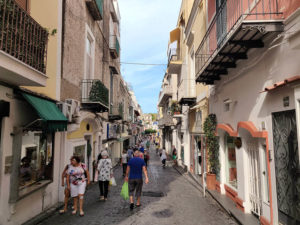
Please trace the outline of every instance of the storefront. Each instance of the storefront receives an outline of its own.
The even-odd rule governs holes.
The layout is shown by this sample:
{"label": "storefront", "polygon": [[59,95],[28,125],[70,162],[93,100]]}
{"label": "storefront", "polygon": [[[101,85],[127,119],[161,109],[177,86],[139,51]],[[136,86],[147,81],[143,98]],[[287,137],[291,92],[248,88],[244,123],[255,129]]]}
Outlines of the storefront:
{"label": "storefront", "polygon": [[1,211],[0,224],[21,224],[52,206],[58,202],[58,195],[60,176],[58,167],[53,167],[60,164],[60,147],[61,133],[67,129],[67,120],[57,107],[55,101],[40,95],[18,89],[12,89],[7,87],[1,86],[0,91],[1,108],[0,125],[0,157],[4,164],[1,169],[0,190],[0,205]]}

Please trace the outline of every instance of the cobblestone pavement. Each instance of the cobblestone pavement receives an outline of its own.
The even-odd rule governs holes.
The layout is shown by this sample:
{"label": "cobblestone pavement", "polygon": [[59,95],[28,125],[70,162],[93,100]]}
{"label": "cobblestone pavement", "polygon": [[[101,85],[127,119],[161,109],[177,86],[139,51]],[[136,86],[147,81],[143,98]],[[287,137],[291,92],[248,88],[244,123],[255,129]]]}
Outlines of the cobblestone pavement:
{"label": "cobblestone pavement", "polygon": [[181,176],[173,167],[162,168],[161,164],[159,160],[159,156],[155,156],[154,149],[151,153],[150,163],[148,168],[150,184],[144,185],[143,192],[163,193],[164,197],[158,197],[142,196],[142,206],[131,211],[129,209],[129,203],[123,200],[120,196],[120,192],[123,182],[123,178],[121,172],[121,167],[116,168],[114,173],[118,184],[116,187],[110,187],[109,197],[107,202],[99,202],[99,194],[98,185],[93,185],[88,190],[86,194],[85,205],[84,204],[85,213],[84,217],[75,216],[71,215],[71,208],[64,216],[57,213],[41,223],[43,225],[74,225],[78,224],[99,225],[117,224],[120,225],[218,225],[237,224],[209,197],[203,198],[202,194],[193,182],[184,176]]}

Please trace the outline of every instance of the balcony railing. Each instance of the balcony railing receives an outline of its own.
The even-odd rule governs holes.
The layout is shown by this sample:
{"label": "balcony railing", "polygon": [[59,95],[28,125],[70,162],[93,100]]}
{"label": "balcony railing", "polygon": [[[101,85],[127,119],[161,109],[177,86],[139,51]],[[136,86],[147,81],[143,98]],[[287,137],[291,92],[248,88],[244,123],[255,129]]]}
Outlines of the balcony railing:
{"label": "balcony railing", "polygon": [[170,48],[168,52],[168,62],[170,63],[172,61],[176,61],[180,59],[179,54],[179,50],[176,48]]}
{"label": "balcony railing", "polygon": [[120,53],[120,46],[118,38],[116,35],[112,35],[111,34],[109,43],[110,49],[112,53],[115,58],[119,57]]}
{"label": "balcony railing", "polygon": [[124,117],[124,107],[122,103],[117,103],[119,104],[113,104],[110,108],[109,116],[111,120],[122,120]]}
{"label": "balcony railing", "polygon": [[47,51],[48,33],[46,29],[45,29],[38,23],[23,9],[13,0],[0,0],[0,49],[10,55],[35,69],[45,74],[46,72]]}
{"label": "balcony railing", "polygon": [[103,17],[103,0],[86,0],[86,4],[94,20],[101,20]]}
{"label": "balcony railing", "polygon": [[170,85],[165,85],[160,93],[158,102],[159,106],[163,106],[163,105],[167,98],[171,97],[172,95],[172,86]]}
{"label": "balcony railing", "polygon": [[[95,105],[94,107],[100,108],[102,108],[97,111],[108,111],[109,99],[109,91],[101,81],[99,80],[98,80],[87,79],[82,81],[82,103],[90,105],[90,106]],[[103,107],[96,106],[100,105]]]}
{"label": "balcony railing", "polygon": [[[217,7],[217,11],[211,22],[203,39],[196,53],[196,71],[198,75],[201,75],[202,71],[206,68],[211,61],[225,45],[229,39],[243,22],[255,22],[260,23],[264,21],[274,21],[282,19],[282,13],[279,12],[278,5],[278,0],[225,0],[221,6]],[[236,40],[238,40],[245,37],[247,35],[245,31],[241,36],[235,36],[234,42],[230,43],[231,44],[248,45],[247,47],[253,45],[261,46],[258,40],[254,43],[255,37],[249,37],[248,42],[241,43]],[[265,32],[264,28],[256,25],[253,27],[262,33]],[[242,55],[235,55],[235,56],[242,57]],[[234,67],[234,64],[229,64],[233,67]]]}
{"label": "balcony railing", "polygon": [[195,103],[196,99],[196,84],[195,79],[182,79],[180,83],[179,82],[178,95],[178,99],[181,105],[182,104],[187,104],[189,105]]}

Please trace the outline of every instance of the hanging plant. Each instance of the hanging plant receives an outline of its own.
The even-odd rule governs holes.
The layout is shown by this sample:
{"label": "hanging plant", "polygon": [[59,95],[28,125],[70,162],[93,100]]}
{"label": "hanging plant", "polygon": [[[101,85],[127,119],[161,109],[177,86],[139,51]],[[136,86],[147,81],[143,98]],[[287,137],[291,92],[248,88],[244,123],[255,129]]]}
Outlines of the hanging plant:
{"label": "hanging plant", "polygon": [[180,114],[181,108],[180,104],[176,101],[172,101],[170,108],[171,111],[173,115],[176,114]]}
{"label": "hanging plant", "polygon": [[219,144],[217,136],[215,135],[217,123],[217,119],[215,114],[210,114],[206,119],[204,125],[204,131],[206,138],[207,145],[207,149],[209,164],[209,172],[214,174],[218,174],[219,170]]}

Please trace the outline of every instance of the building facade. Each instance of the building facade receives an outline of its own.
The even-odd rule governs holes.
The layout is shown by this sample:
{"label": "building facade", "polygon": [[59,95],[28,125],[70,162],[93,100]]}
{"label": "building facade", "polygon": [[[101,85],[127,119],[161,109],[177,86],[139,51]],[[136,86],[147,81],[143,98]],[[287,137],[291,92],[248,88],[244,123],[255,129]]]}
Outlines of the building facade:
{"label": "building facade", "polygon": [[[159,101],[160,127],[163,134],[162,142],[169,147],[172,143],[177,147],[179,164],[186,167],[191,174],[198,174],[207,171],[207,149],[203,132],[203,123],[208,114],[215,114],[218,122],[216,132],[219,142],[219,159],[220,169],[217,175],[216,189],[231,199],[238,209],[248,214],[255,214],[261,224],[298,224],[300,215],[298,194],[299,190],[299,103],[298,99],[299,71],[297,60],[299,53],[299,1],[268,1],[264,0],[254,1],[229,1],[224,0],[208,1],[182,1],[177,27],[171,34],[168,54],[169,64],[166,77],[175,75],[175,98],[171,91],[165,96],[164,79]],[[168,112],[173,117],[167,130],[163,112]],[[176,103],[172,104],[163,101],[172,97]],[[188,82],[189,79],[193,80],[193,73],[196,84]],[[174,113],[173,109],[179,109],[180,113]]]}
{"label": "building facade", "polygon": [[[60,168],[53,165],[60,165],[60,144],[62,133],[67,127],[67,120],[55,105],[60,98],[60,90],[59,86],[61,74],[60,67],[61,63],[62,9],[61,1],[52,0],[46,1],[6,0],[0,2],[0,20],[2,25],[0,29],[0,36],[6,38],[1,38],[0,45],[0,134],[0,216],[0,224],[21,224],[59,202],[58,189],[60,177]],[[9,21],[17,21],[12,23]]]}

